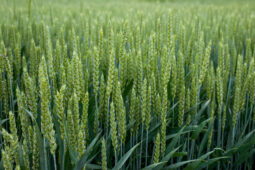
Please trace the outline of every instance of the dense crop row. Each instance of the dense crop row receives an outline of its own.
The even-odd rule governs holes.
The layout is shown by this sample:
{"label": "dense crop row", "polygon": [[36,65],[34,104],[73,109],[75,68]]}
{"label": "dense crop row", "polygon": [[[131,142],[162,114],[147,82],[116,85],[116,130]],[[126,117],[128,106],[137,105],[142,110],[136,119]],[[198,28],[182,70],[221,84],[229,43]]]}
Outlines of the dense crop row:
{"label": "dense crop row", "polygon": [[105,2],[105,9],[94,4],[89,8],[73,6],[44,6],[35,10],[31,7],[1,9],[1,17],[5,16],[0,24],[0,103],[1,133],[0,137],[1,159],[1,167],[7,169],[86,169],[139,169],[143,168],[172,169],[180,168],[193,169],[213,168],[224,169],[250,169],[254,166],[255,122],[254,104],[255,100],[255,17],[252,7],[236,6],[207,6],[187,7],[175,6],[170,9],[168,4],[146,4],[147,10],[140,4],[128,10],[129,4],[118,4],[117,8]]}

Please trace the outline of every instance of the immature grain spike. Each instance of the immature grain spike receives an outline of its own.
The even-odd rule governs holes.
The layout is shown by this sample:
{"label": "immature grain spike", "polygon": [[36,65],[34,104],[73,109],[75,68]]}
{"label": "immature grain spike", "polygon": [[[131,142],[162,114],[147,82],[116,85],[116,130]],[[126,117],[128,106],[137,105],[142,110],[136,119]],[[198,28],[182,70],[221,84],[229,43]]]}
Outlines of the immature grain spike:
{"label": "immature grain spike", "polygon": [[55,57],[53,63],[54,61],[54,70],[57,74],[58,72],[59,71],[62,59],[61,54],[61,48],[60,44],[59,39],[57,39],[55,53]]}
{"label": "immature grain spike", "polygon": [[107,160],[106,147],[106,143],[104,138],[103,137],[102,144],[102,149],[101,153],[102,163],[102,170],[107,170]]}
{"label": "immature grain spike", "polygon": [[165,155],[166,145],[166,117],[164,117],[161,121],[162,125],[161,123],[161,153],[163,157]]}
{"label": "immature grain spike", "polygon": [[179,53],[178,61],[177,65],[178,75],[178,90],[177,94],[178,93],[179,104],[178,123],[179,128],[183,123],[184,108],[185,104],[185,75],[183,63],[183,57],[182,53]]}
{"label": "immature grain spike", "polygon": [[75,51],[78,52],[77,39],[76,33],[73,27],[72,28],[70,31],[70,39],[71,41],[69,42],[73,43],[71,45],[72,49],[71,52],[70,50],[71,54]]}
{"label": "immature grain spike", "polygon": [[145,124],[146,118],[146,111],[147,107],[146,109],[147,105],[147,101],[146,103],[147,95],[147,81],[145,78],[143,83],[142,90],[142,98],[141,107],[142,119],[142,123]]}
{"label": "immature grain spike", "polygon": [[[214,123],[214,119],[215,107],[215,91],[212,95],[212,100],[211,98],[212,101],[210,105],[210,116],[211,120],[210,123]],[[210,148],[211,146],[213,134],[213,128],[209,133],[208,137],[208,141],[207,148]]]}
{"label": "immature grain spike", "polygon": [[241,78],[243,67],[242,60],[242,56],[239,55],[238,58],[237,68],[236,73],[235,84],[234,101],[233,110],[232,123],[232,127],[234,127],[235,128],[237,121],[238,112],[240,111],[240,105],[241,89],[241,82],[242,84],[241,80],[242,76]]}
{"label": "immature grain spike", "polygon": [[205,86],[207,99],[208,100],[212,99],[211,98],[212,92],[211,94],[212,86],[212,82],[213,80],[211,71],[212,72],[213,71],[213,67],[214,66],[210,65],[208,71],[206,75],[205,82]]}
{"label": "immature grain spike", "polygon": [[155,112],[157,113],[155,113],[158,118],[159,119],[160,119],[161,111],[161,99],[159,93],[158,93],[156,97],[156,103]]}
{"label": "immature grain spike", "polygon": [[204,39],[204,33],[202,30],[200,34],[199,32],[200,36],[199,34],[199,40],[197,46],[198,44],[197,58],[198,56],[197,60],[198,58],[197,65],[198,69],[201,70],[202,60],[204,56],[204,50],[205,46]]}
{"label": "immature grain spike", "polygon": [[104,104],[104,109],[103,107],[105,115],[103,116],[107,116],[105,118],[106,121],[105,124],[107,128],[108,126],[109,121],[108,116],[109,118],[108,111],[109,107],[110,103],[109,103],[112,91],[113,91],[113,86],[114,74],[114,70],[115,66],[114,65],[114,61],[113,52],[112,52],[109,57],[109,64],[108,75],[105,89]]}
{"label": "immature grain spike", "polygon": [[36,96],[36,85],[34,81],[28,74],[26,67],[24,67],[23,70],[24,80],[26,96],[28,107],[28,109],[32,112],[35,119],[37,118],[37,106],[36,99],[37,101]]}
{"label": "immature grain spike", "polygon": [[165,144],[166,128],[166,120],[167,104],[168,101],[167,96],[167,90],[168,89],[164,88],[163,93],[162,105],[160,106],[162,107],[161,110],[161,119],[160,117],[161,125],[161,132],[160,130],[161,138],[161,151],[163,155],[165,151]]}
{"label": "immature grain spike", "polygon": [[76,94],[78,98],[78,100],[80,99],[81,95],[82,92],[80,91],[82,90],[81,87],[81,80],[82,76],[81,78],[80,75],[81,73],[79,72],[83,70],[79,70],[80,60],[78,56],[76,51],[73,52],[72,66],[73,64],[72,69],[73,75],[72,73],[73,79],[73,83],[74,87],[73,87]]}
{"label": "immature grain spike", "polygon": [[98,117],[100,121],[104,122],[106,119],[106,115],[104,107],[105,107],[106,103],[103,102],[107,101],[105,99],[106,85],[104,75],[101,75],[100,82],[99,97],[99,117]]}
{"label": "immature grain spike", "polygon": [[222,77],[221,72],[221,70],[218,66],[217,71],[217,85],[216,83],[217,87],[217,95],[218,107],[218,111],[220,115],[222,111],[223,101],[223,81],[221,75]]}
{"label": "immature grain spike", "polygon": [[13,82],[14,84],[13,79],[13,69],[11,64],[9,60],[9,57],[5,56],[3,58],[4,60],[3,61],[4,67],[7,73],[7,77],[8,91],[10,95],[12,90],[13,86]]}
{"label": "immature grain spike", "polygon": [[221,70],[220,69],[221,73],[222,74],[223,74],[224,66],[224,47],[221,41],[219,44],[218,60],[218,66]]}
{"label": "immature grain spike", "polygon": [[55,84],[55,75],[53,61],[52,48],[51,39],[49,31],[49,29],[50,28],[46,27],[46,48],[47,46],[46,51],[46,57],[45,57],[48,62],[48,66],[47,64],[48,68],[49,72],[48,71],[49,76],[50,84],[51,85],[54,87],[55,86],[54,82]]}
{"label": "immature grain spike", "polygon": [[66,86],[64,85],[63,85],[60,90],[55,96],[56,112],[58,117],[58,121],[60,125],[60,129],[62,141],[63,140],[65,139],[65,125],[66,117],[64,111],[64,94]]}
{"label": "immature grain spike", "polygon": [[178,117],[178,125],[179,127],[182,126],[183,122],[184,111],[185,103],[185,84],[184,84],[180,87],[178,88],[181,88],[179,99],[179,105],[178,112],[179,110]]}
{"label": "immature grain spike", "polygon": [[255,85],[254,87],[255,79],[255,72],[254,72],[250,74],[251,76],[251,78],[249,84],[249,91],[248,89],[250,99],[250,103],[253,104],[254,104],[255,90]]}
{"label": "immature grain spike", "polygon": [[2,155],[3,163],[5,170],[13,170],[13,165],[11,159],[10,153],[7,151],[10,150],[6,148],[4,149],[6,150],[2,149]]}
{"label": "immature grain spike", "polygon": [[30,168],[29,155],[29,151],[27,141],[25,138],[23,141],[22,147],[23,155],[22,154],[23,157],[25,168],[28,169]]}
{"label": "immature grain spike", "polygon": [[70,60],[68,59],[67,58],[66,73],[66,84],[67,88],[65,98],[66,96],[66,102],[70,99],[74,89],[73,73],[73,65],[72,65]]}
{"label": "immature grain spike", "polygon": [[193,48],[195,40],[194,39],[195,35],[194,37],[195,32],[194,34],[195,30],[193,25],[192,27],[192,31],[191,36],[188,41],[187,48],[186,57],[187,57],[185,61],[186,61],[185,63],[188,67],[193,61],[193,56],[192,54],[195,49],[196,48]]}
{"label": "immature grain spike", "polygon": [[149,47],[148,52],[148,56],[147,60],[150,60],[148,61],[149,63],[149,69],[148,71],[153,73],[153,67],[155,63],[155,52],[154,45],[155,33],[154,33],[150,36]]}
{"label": "immature grain spike", "polygon": [[83,129],[79,129],[78,135],[77,138],[78,136],[77,141],[77,152],[79,153],[79,157],[80,159],[85,151],[85,143]]}
{"label": "immature grain spike", "polygon": [[[134,88],[132,88],[130,100],[130,106],[129,121],[131,122],[135,122],[136,118],[135,120],[136,108],[136,97]],[[135,126],[132,126],[130,130],[131,130],[131,135],[132,135],[134,134],[134,130]]]}
{"label": "immature grain spike", "polygon": [[210,58],[211,46],[211,41],[210,41],[207,47],[205,52],[205,56],[203,60],[202,67],[200,73],[200,77],[199,82],[200,86],[203,82],[208,69],[209,62]]}
{"label": "immature grain spike", "polygon": [[30,125],[29,124],[28,129],[27,142],[30,148],[31,146],[32,148],[33,142],[33,132],[32,125]]}
{"label": "immature grain spike", "polygon": [[88,132],[88,113],[89,99],[89,95],[87,91],[85,95],[86,96],[84,96],[82,101],[83,107],[83,111],[81,119],[81,128],[84,132],[84,140],[86,141],[88,138],[89,137]]}
{"label": "immature grain spike", "polygon": [[94,57],[93,68],[93,88],[95,96],[97,97],[99,85],[99,60],[100,62],[99,57],[99,55],[97,50],[95,47],[94,51],[95,55]]}
{"label": "immature grain spike", "polygon": [[173,51],[172,49],[171,53],[172,59],[172,66],[171,81],[171,95],[172,101],[174,101],[176,94],[177,78],[177,68],[175,56],[173,53],[172,55]]}
{"label": "immature grain spike", "polygon": [[248,97],[246,97],[248,90],[248,84],[251,79],[251,75],[248,75],[245,81],[244,80],[244,84],[242,88],[242,92],[240,98],[240,110],[244,110],[245,109],[246,99]]}
{"label": "immature grain spike", "polygon": [[136,109],[135,120],[136,118],[135,125],[135,133],[139,133],[138,132],[141,122],[141,118],[140,111],[141,113],[140,104],[140,100],[137,96],[136,99]]}
{"label": "immature grain spike", "polygon": [[50,148],[52,156],[53,155],[55,151],[57,146],[56,147],[55,136],[55,132],[53,128],[53,124],[51,115],[49,109],[50,94],[50,90],[47,72],[46,69],[46,62],[44,57],[42,57],[42,59],[39,70],[39,83],[41,99],[41,129],[42,133],[46,139],[48,139],[50,143]]}
{"label": "immature grain spike", "polygon": [[10,150],[8,150],[10,158],[9,161],[12,163],[14,163],[15,160],[17,164],[19,164],[19,160],[16,159],[19,159],[18,154],[18,152],[17,154],[19,148],[18,139],[14,139],[13,135],[9,133],[4,129],[2,129],[2,135],[4,140],[3,144],[4,144],[6,150],[7,148]]}
{"label": "immature grain spike", "polygon": [[223,84],[224,86],[223,85],[224,93],[224,98],[228,97],[227,96],[228,91],[226,89],[228,89],[228,87],[229,83],[228,83],[230,72],[231,74],[231,60],[230,60],[232,56],[230,56],[229,51],[228,44],[226,44],[225,47],[225,65],[224,76],[223,74],[224,78]]}
{"label": "immature grain spike", "polygon": [[132,54],[131,53],[127,53],[126,62],[126,68],[125,73],[127,77],[126,78],[126,85],[129,85],[133,78],[132,73],[133,75],[132,71],[133,72],[132,68],[130,68],[133,63],[132,58]]}
{"label": "immature grain spike", "polygon": [[162,122],[164,118],[165,118],[167,110],[168,97],[167,96],[167,90],[165,87],[163,90],[162,102],[161,107],[161,120]]}
{"label": "immature grain spike", "polygon": [[137,64],[138,69],[137,67],[137,85],[136,83],[137,87],[137,95],[140,97],[142,93],[142,84],[143,74],[143,70],[142,59],[141,52],[139,49],[138,53]]}
{"label": "immature grain spike", "polygon": [[[21,62],[21,37],[19,32],[17,35],[15,51],[15,62],[16,72],[18,73],[16,73],[19,77],[21,70],[21,65],[22,67]],[[34,55],[34,57],[35,59],[36,55]],[[34,69],[33,71],[35,71]]]}
{"label": "immature grain spike", "polygon": [[103,55],[103,30],[101,27],[99,37],[99,57],[98,55],[99,59],[99,62],[101,62]]}
{"label": "immature grain spike", "polygon": [[126,52],[123,52],[125,53],[121,56],[120,57],[119,61],[120,77],[121,89],[124,89],[126,83],[127,73],[126,75],[127,71],[126,73],[127,69],[127,57],[128,57]]}
{"label": "immature grain spike", "polygon": [[9,112],[10,128],[11,133],[13,137],[13,145],[12,149],[13,149],[15,155],[14,156],[16,163],[16,165],[19,165],[20,164],[19,157],[18,139],[18,135],[16,125],[15,117],[13,113],[11,112]]}
{"label": "immature grain spike", "polygon": [[186,124],[189,125],[191,121],[191,115],[192,114],[188,113],[190,109],[190,89],[188,88],[186,88],[186,92],[185,103],[185,113],[189,114],[187,116]]}
{"label": "immature grain spike", "polygon": [[113,33],[111,21],[108,23],[108,55],[110,56],[112,51],[113,45]]}
{"label": "immature grain spike", "polygon": [[4,113],[7,115],[9,111],[10,107],[9,109],[9,101],[8,103],[9,99],[9,94],[10,94],[8,90],[8,84],[6,79],[4,80],[2,80],[1,84],[2,82],[3,91],[2,89],[3,94],[3,98],[4,108]]}
{"label": "immature grain spike", "polygon": [[167,88],[168,83],[170,78],[171,66],[171,61],[169,60],[165,68],[163,82],[162,87],[163,89]]}
{"label": "immature grain spike", "polygon": [[116,87],[118,86],[119,80],[118,74],[118,70],[116,67],[114,70],[113,87],[114,87],[116,88],[112,88],[112,97],[114,104],[116,103],[117,99],[117,88]]}
{"label": "immature grain spike", "polygon": [[185,49],[185,47],[184,49],[185,45],[185,28],[182,22],[181,21],[180,27],[178,32],[179,44],[179,49],[183,54]]}
{"label": "immature grain spike", "polygon": [[119,44],[120,42],[119,48],[119,52],[118,57],[121,61],[121,57],[122,58],[125,51],[124,52],[124,48],[125,44],[124,45],[125,42],[123,33],[122,31],[119,35]]}
{"label": "immature grain spike", "polygon": [[17,131],[15,118],[14,114],[10,111],[9,113],[10,127],[11,134],[12,134],[15,140],[18,140],[18,136]]}
{"label": "immature grain spike", "polygon": [[67,112],[67,119],[68,135],[69,140],[70,138],[70,143],[72,147],[72,148],[76,148],[77,136],[75,133],[74,125],[73,120],[73,115],[71,109],[68,109]]}
{"label": "immature grain spike", "polygon": [[251,39],[250,38],[246,40],[246,44],[245,55],[245,62],[248,63],[250,62],[248,61],[250,61],[252,56],[251,43]]}
{"label": "immature grain spike", "polygon": [[111,108],[110,113],[110,118],[111,134],[111,138],[113,147],[115,152],[117,151],[118,147],[117,131],[116,125],[115,112],[114,104],[112,102],[110,108]]}
{"label": "immature grain spike", "polygon": [[79,95],[79,100],[81,100],[81,97],[84,96],[85,92],[85,84],[84,79],[85,81],[84,76],[83,71],[84,73],[83,68],[83,67],[81,59],[79,59],[78,62],[78,73],[79,87],[80,92]]}
{"label": "immature grain spike", "polygon": [[117,118],[119,134],[122,145],[123,144],[125,143],[126,135],[126,111],[124,105],[122,96],[120,87],[120,83],[118,81],[117,92],[117,101],[116,106]]}
{"label": "immature grain spike", "polygon": [[109,56],[109,64],[108,75],[107,80],[106,91],[106,95],[107,99],[109,98],[112,91],[113,83],[114,71],[115,65],[114,67],[114,63],[113,50]]}
{"label": "immature grain spike", "polygon": [[38,133],[38,128],[35,128],[34,126],[33,131],[33,139],[32,154],[32,168],[33,170],[37,170],[39,167],[39,148]]}
{"label": "immature grain spike", "polygon": [[157,115],[156,104],[157,93],[156,80],[154,74],[154,72],[151,77],[151,98],[152,108],[151,112],[152,114],[156,113]]}
{"label": "immature grain spike", "polygon": [[73,113],[72,111],[73,117],[72,115],[73,119],[75,133],[78,138],[79,135],[79,131],[80,127],[79,125],[80,121],[79,116],[79,106],[78,97],[75,92],[72,97],[73,101],[72,99]]}
{"label": "immature grain spike", "polygon": [[155,143],[154,157],[153,158],[154,163],[158,163],[160,154],[160,133],[157,133],[157,135]]}
{"label": "immature grain spike", "polygon": [[222,132],[224,132],[226,123],[227,107],[224,105],[222,117]]}
{"label": "immature grain spike", "polygon": [[147,90],[146,99],[146,118],[145,123],[147,132],[149,129],[150,124],[151,112],[151,86],[149,86]]}
{"label": "immature grain spike", "polygon": [[[191,100],[190,98],[191,102],[190,100],[191,107],[197,107],[196,104],[197,104],[198,92],[198,86],[196,73],[195,68],[195,64],[192,64],[191,68],[192,67],[191,71],[192,69],[192,73],[191,88]],[[192,113],[192,117],[194,117],[196,113],[196,109],[193,109]]]}
{"label": "immature grain spike", "polygon": [[85,89],[84,90],[85,92],[88,91],[88,90],[90,83],[89,81],[90,77],[88,69],[87,68],[84,72],[84,79],[85,85],[84,83],[85,88],[84,86]]}
{"label": "immature grain spike", "polygon": [[24,109],[25,107],[25,97],[23,92],[20,92],[19,88],[17,88],[16,91],[17,99],[18,111],[18,115],[20,119],[21,128],[22,130],[22,134],[23,138],[25,138],[27,134],[27,125],[29,124],[28,119],[27,113],[26,113]]}

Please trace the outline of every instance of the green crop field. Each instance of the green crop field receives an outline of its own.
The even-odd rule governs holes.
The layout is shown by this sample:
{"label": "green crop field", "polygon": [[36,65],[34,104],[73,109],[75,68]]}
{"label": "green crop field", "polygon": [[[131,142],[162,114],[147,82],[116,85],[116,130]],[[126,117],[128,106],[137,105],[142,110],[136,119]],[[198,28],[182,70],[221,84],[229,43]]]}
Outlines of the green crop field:
{"label": "green crop field", "polygon": [[255,0],[249,0],[53,0],[0,0],[0,157],[0,169],[13,170],[94,170],[98,169],[109,170],[166,170],[171,169],[200,170],[204,169],[231,170],[253,170],[255,165]]}

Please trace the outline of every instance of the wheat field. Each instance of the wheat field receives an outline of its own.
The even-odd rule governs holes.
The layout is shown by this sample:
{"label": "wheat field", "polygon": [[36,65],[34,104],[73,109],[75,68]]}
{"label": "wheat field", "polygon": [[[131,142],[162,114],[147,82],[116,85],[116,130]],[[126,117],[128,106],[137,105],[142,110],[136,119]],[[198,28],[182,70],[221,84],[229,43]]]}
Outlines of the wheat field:
{"label": "wheat field", "polygon": [[2,0],[0,8],[0,162],[0,169],[14,170],[86,170],[92,169],[133,170],[166,170],[170,169],[185,170],[215,169],[252,170],[255,166],[255,43],[255,3],[250,0],[201,1],[197,0],[163,0],[159,1],[149,0],[86,0],[58,0],[54,1],[46,0]]}

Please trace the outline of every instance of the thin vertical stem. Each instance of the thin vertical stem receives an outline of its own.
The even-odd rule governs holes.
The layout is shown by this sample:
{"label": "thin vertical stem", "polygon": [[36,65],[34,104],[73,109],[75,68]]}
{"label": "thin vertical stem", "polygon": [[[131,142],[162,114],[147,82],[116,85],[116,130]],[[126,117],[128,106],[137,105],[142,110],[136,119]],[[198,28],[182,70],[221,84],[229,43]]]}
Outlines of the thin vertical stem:
{"label": "thin vertical stem", "polygon": [[218,119],[219,117],[218,122],[218,132],[217,141],[217,145],[220,146],[220,142],[221,132],[221,119],[220,114],[219,112],[219,116]]}
{"label": "thin vertical stem", "polygon": [[[173,109],[173,115],[172,128],[174,128],[174,120],[175,122],[174,118],[174,114],[175,116],[174,111],[174,106]],[[174,105],[174,100],[173,102],[173,107]]]}
{"label": "thin vertical stem", "polygon": [[[139,159],[136,159],[137,168],[135,169],[139,169]],[[136,134],[136,138],[135,142],[138,142],[138,134]],[[139,154],[137,149],[137,156]]]}
{"label": "thin vertical stem", "polygon": [[[222,123],[221,120],[221,105],[218,113],[218,130],[217,141],[217,145],[219,148],[221,144],[220,143],[221,139],[220,141],[221,135],[221,126],[222,128],[221,123]],[[220,168],[220,164],[218,161],[217,169],[219,170]]]}
{"label": "thin vertical stem", "polygon": [[44,159],[45,163],[45,170],[49,169],[47,167],[47,159],[46,146],[46,141],[45,137],[43,137],[44,151],[44,157],[45,161]]}
{"label": "thin vertical stem", "polygon": [[115,156],[115,165],[116,165],[118,160],[117,155],[116,149],[114,152]]}
{"label": "thin vertical stem", "polygon": [[108,97],[107,104],[107,108],[106,121],[106,125],[105,129],[106,127],[106,132],[105,137],[107,137],[109,131],[108,128],[109,117],[111,116],[109,116],[110,112],[109,114],[110,110],[110,106],[109,99]]}
{"label": "thin vertical stem", "polygon": [[232,134],[232,147],[234,144],[235,132],[235,127],[233,127]]}
{"label": "thin vertical stem", "polygon": [[190,145],[190,132],[188,132],[188,136],[187,147],[188,145],[187,150],[189,154],[190,147],[189,149]]}
{"label": "thin vertical stem", "polygon": [[[123,150],[122,142],[121,141],[120,148],[120,160],[122,158],[122,154]],[[121,170],[124,168],[122,167],[121,167]],[[123,166],[124,166],[124,165],[123,164]]]}
{"label": "thin vertical stem", "polygon": [[56,157],[54,152],[53,156],[54,160],[54,169],[57,170]]}
{"label": "thin vertical stem", "polygon": [[145,162],[145,166],[147,166],[147,162],[148,152],[148,129],[146,132],[146,155],[145,159],[146,157]]}
{"label": "thin vertical stem", "polygon": [[[9,86],[11,93],[10,104],[12,112],[14,113],[14,99],[13,95],[12,82],[10,76],[9,78],[10,88]],[[8,114],[7,112],[6,114]],[[7,82],[7,84],[8,84],[8,83]]]}
{"label": "thin vertical stem", "polygon": [[224,129],[222,129],[222,142],[221,140],[222,149],[224,149]]}
{"label": "thin vertical stem", "polygon": [[122,157],[122,142],[120,145],[120,157]]}
{"label": "thin vertical stem", "polygon": [[132,148],[133,136],[131,133],[130,138],[130,150]]}
{"label": "thin vertical stem", "polygon": [[63,170],[64,169],[64,165],[65,155],[65,138],[63,141],[63,149],[62,162],[61,161],[62,165]]}
{"label": "thin vertical stem", "polygon": [[[99,124],[98,126],[98,106],[97,99],[97,95],[95,95],[95,102],[96,108],[95,121],[95,128],[98,128]],[[97,129],[94,129],[94,132],[97,133]]]}
{"label": "thin vertical stem", "polygon": [[[0,102],[0,120],[2,120],[2,110],[3,112],[2,102]],[[0,141],[2,144],[2,134],[0,137]],[[1,75],[0,74],[0,76],[1,76]],[[1,83],[1,82],[0,81],[0,83]]]}
{"label": "thin vertical stem", "polygon": [[142,146],[143,136],[143,124],[142,122],[142,126],[141,137],[141,141],[140,154],[140,159],[139,166],[141,170],[142,155],[142,150],[143,146],[142,148],[143,144]]}
{"label": "thin vertical stem", "polygon": [[[133,135],[132,138],[132,147],[134,145],[135,141],[135,135]],[[136,155],[134,158],[133,165],[133,169],[135,169],[136,160],[135,157],[136,159]]]}
{"label": "thin vertical stem", "polygon": [[[131,133],[130,138],[130,150],[132,147],[133,135]],[[131,166],[133,162],[133,159],[131,159]]]}

